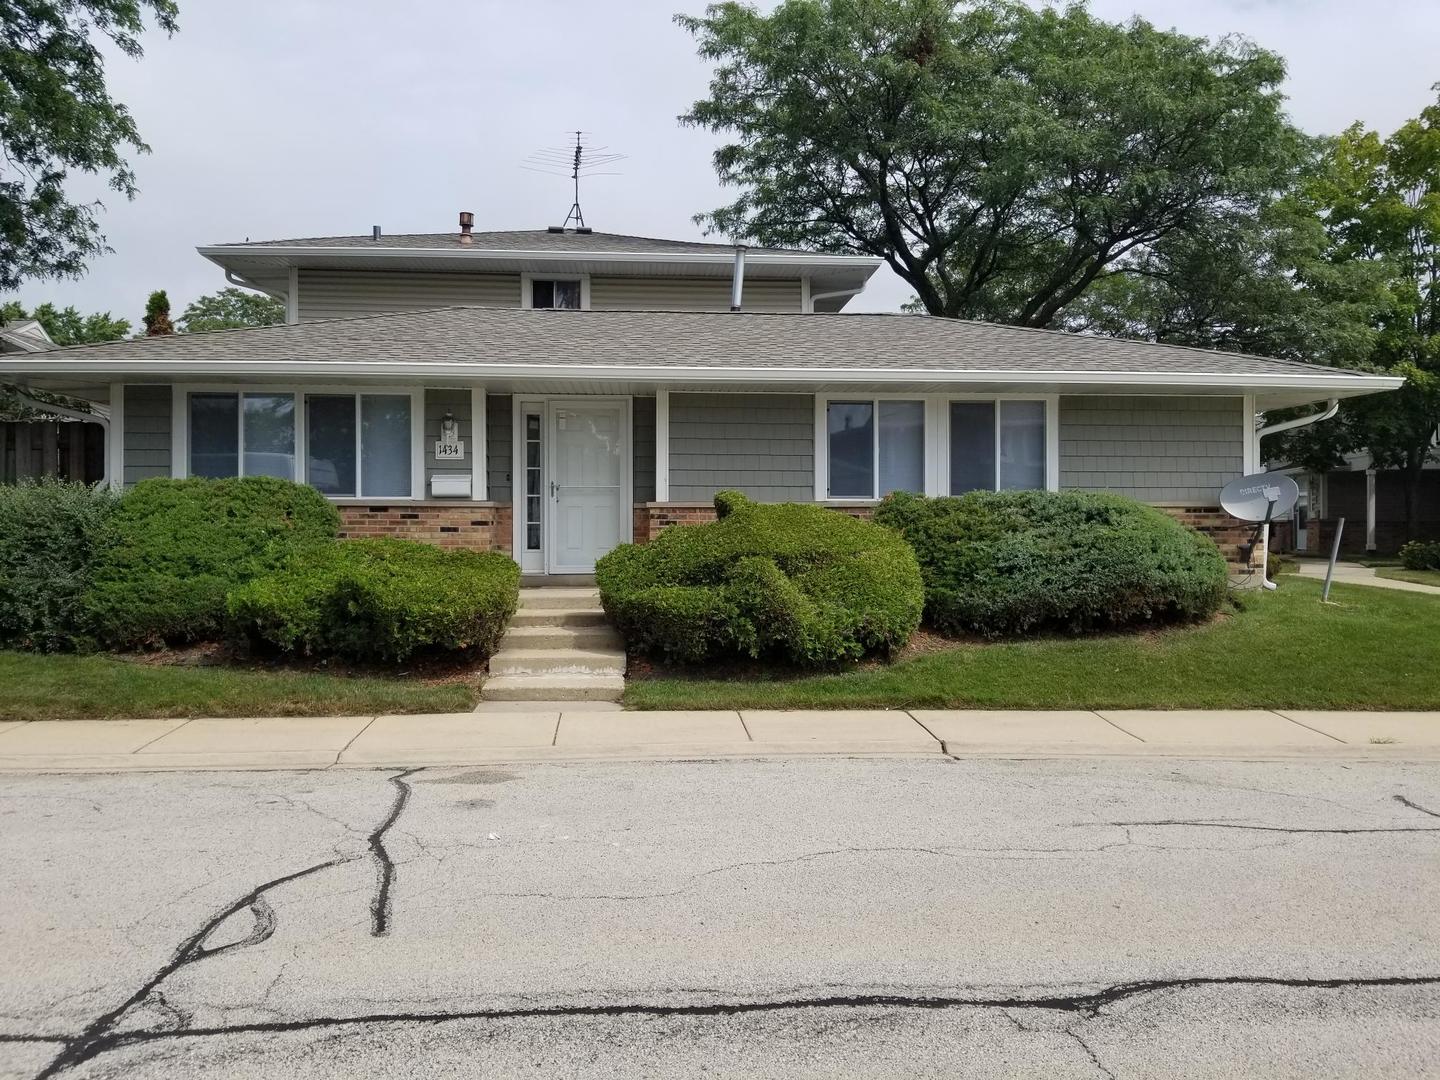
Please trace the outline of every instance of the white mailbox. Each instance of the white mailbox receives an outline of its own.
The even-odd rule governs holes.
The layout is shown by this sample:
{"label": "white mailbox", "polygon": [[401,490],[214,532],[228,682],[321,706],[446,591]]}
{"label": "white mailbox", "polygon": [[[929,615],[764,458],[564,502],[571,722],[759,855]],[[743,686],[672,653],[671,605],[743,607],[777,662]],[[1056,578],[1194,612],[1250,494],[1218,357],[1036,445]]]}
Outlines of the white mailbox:
{"label": "white mailbox", "polygon": [[471,496],[471,477],[461,474],[436,474],[431,477],[430,482],[431,495],[437,497],[467,498]]}

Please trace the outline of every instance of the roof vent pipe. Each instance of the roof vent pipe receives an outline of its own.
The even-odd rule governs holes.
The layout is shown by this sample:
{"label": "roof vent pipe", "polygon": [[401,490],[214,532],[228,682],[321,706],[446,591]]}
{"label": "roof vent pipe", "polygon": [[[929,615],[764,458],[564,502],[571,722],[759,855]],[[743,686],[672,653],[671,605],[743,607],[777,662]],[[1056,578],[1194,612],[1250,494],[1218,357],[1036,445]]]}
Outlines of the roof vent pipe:
{"label": "roof vent pipe", "polygon": [[474,221],[474,213],[462,210],[459,215],[460,234],[459,241],[462,245],[469,245],[473,243],[471,232]]}
{"label": "roof vent pipe", "polygon": [[382,233],[381,226],[377,224],[378,225],[372,225],[372,241],[380,241]]}
{"label": "roof vent pipe", "polygon": [[735,247],[734,266],[732,278],[731,312],[740,312],[742,308],[746,246],[737,244]]}

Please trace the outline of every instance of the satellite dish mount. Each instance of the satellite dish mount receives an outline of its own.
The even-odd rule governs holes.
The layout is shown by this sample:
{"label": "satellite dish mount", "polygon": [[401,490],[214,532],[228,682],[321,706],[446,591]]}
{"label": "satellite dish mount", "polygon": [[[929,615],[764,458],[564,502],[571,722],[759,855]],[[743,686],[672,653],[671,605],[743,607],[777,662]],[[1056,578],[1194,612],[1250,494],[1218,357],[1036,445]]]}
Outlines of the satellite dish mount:
{"label": "satellite dish mount", "polygon": [[1299,494],[1298,484],[1290,477],[1282,474],[1259,473],[1241,477],[1225,485],[1220,494],[1220,502],[1223,509],[1232,516],[1241,520],[1256,523],[1249,543],[1240,546],[1248,567],[1253,569],[1254,552],[1263,531],[1267,538],[1270,523],[1289,514],[1298,502]]}

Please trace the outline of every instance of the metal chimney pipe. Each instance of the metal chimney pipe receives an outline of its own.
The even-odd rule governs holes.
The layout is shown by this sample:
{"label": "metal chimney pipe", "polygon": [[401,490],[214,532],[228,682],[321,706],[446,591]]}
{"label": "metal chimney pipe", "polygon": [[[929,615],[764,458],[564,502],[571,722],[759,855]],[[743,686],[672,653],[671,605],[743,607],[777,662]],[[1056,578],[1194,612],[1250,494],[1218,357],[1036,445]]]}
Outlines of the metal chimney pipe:
{"label": "metal chimney pipe", "polygon": [[735,248],[734,265],[732,277],[731,312],[740,312],[742,308],[746,246],[737,244]]}
{"label": "metal chimney pipe", "polygon": [[372,225],[372,241],[377,241],[381,239],[382,233],[381,226],[377,224],[378,225]]}
{"label": "metal chimney pipe", "polygon": [[469,245],[473,243],[471,232],[474,220],[474,213],[462,210],[459,215],[460,234],[459,241],[462,245]]}

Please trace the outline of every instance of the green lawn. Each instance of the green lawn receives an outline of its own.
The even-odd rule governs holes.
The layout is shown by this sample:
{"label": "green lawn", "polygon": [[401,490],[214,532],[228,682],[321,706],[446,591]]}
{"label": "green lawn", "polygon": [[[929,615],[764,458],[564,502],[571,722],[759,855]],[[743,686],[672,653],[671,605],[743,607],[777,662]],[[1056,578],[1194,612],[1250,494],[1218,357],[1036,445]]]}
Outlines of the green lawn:
{"label": "green lawn", "polygon": [[470,711],[478,698],[475,686],[461,682],[437,683],[399,677],[358,677],[287,671],[272,672],[213,666],[164,666],[98,656],[69,656],[0,652],[0,720],[72,718],[327,715]]}
{"label": "green lawn", "polygon": [[1399,567],[1378,567],[1375,572],[1377,577],[1386,578],[1421,584],[1440,586],[1440,571],[1432,570],[1412,570]]}
{"label": "green lawn", "polygon": [[722,680],[661,676],[630,680],[626,704],[643,709],[720,708],[966,707],[987,708],[1242,708],[1246,707],[1440,709],[1440,598],[1360,586],[1335,586],[1330,607],[1319,604],[1320,583],[1288,577],[1275,594],[1246,593],[1243,610],[1206,625],[1141,634],[1000,644],[961,644],[886,666],[874,665],[841,674],[794,677],[748,677]]}

